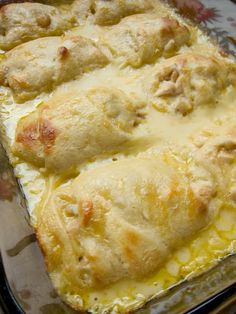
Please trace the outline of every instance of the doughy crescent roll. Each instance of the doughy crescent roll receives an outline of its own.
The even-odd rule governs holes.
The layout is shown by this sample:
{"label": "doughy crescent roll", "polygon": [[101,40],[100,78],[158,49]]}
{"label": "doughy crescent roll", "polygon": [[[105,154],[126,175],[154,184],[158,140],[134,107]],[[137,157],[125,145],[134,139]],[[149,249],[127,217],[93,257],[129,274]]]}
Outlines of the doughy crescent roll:
{"label": "doughy crescent roll", "polygon": [[122,17],[139,13],[143,13],[153,8],[153,0],[114,0],[110,1],[104,0],[94,0],[92,5],[92,9],[95,13],[94,12],[95,23],[99,25],[112,25],[118,23]]}
{"label": "doughy crescent roll", "polygon": [[33,98],[42,92],[50,91],[58,85],[64,82],[70,81],[83,74],[97,68],[101,68],[108,64],[108,58],[103,54],[94,41],[80,36],[67,36],[65,37],[49,37],[37,39],[21,45],[8,52],[3,60],[0,64],[0,83],[11,88],[17,101],[21,102]]}
{"label": "doughy crescent roll", "polygon": [[13,148],[15,154],[39,167],[44,167],[50,171],[55,172],[63,172],[74,170],[78,167],[85,161],[92,160],[102,154],[107,154],[116,152],[122,149],[122,144],[132,139],[132,132],[137,124],[142,120],[141,103],[136,106],[134,100],[118,89],[102,87],[95,87],[84,92],[79,91],[75,88],[71,88],[65,92],[60,92],[54,95],[48,102],[41,105],[32,113],[20,120],[17,127],[15,140],[15,144]]}
{"label": "doughy crescent roll", "polygon": [[57,36],[63,34],[64,31],[73,27],[74,22],[72,18],[68,13],[66,17],[55,7],[38,3],[15,3],[6,5],[0,9],[0,49],[8,50],[20,44],[36,38],[48,36]]}
{"label": "doughy crescent roll", "polygon": [[[161,267],[169,255],[210,223],[217,208],[214,184],[207,172],[202,171],[196,176],[190,172],[186,164],[177,162],[172,164],[155,158],[132,158],[128,160],[119,161],[81,174],[69,184],[60,187],[53,191],[50,200],[38,214],[37,235],[45,256],[49,272],[57,290],[69,304],[78,309],[81,303],[80,297],[86,292],[110,285],[127,278],[136,280],[146,278]],[[84,310],[89,306],[83,303]]]}
{"label": "doughy crescent roll", "polygon": [[149,14],[138,14],[140,15],[135,15],[124,18],[119,24],[105,30],[104,37],[103,39],[108,46],[115,57],[120,57],[124,65],[130,65],[134,67],[139,67],[144,64],[154,62],[159,57],[163,56],[167,57],[172,56],[183,46],[189,44],[190,38],[190,33],[187,27],[183,25],[180,25],[178,21],[172,18],[166,17],[159,18],[155,15]]}

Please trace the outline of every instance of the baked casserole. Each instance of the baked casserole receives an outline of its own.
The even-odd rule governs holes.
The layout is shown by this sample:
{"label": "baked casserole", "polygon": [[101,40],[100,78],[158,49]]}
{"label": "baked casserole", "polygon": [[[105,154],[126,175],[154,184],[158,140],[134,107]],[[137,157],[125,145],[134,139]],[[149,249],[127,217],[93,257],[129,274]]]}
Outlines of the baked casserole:
{"label": "baked casserole", "polygon": [[219,259],[236,251],[236,123],[234,115],[236,110],[236,64],[234,59],[229,57],[198,28],[183,20],[166,4],[157,0],[99,0],[49,1],[14,3],[3,6],[0,11],[0,93],[1,105],[0,114],[2,141],[27,199],[32,224],[44,256],[49,274],[58,293],[65,302],[78,311],[124,313],[136,309],[170,287],[214,265]]}

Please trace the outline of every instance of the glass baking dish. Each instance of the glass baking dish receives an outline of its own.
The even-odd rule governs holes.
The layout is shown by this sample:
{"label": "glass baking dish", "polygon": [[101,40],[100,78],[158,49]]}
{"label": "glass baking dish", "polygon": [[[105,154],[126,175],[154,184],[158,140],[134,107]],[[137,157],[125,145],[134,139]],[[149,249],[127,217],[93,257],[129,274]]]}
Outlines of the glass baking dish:
{"label": "glass baking dish", "polygon": [[[14,178],[13,170],[9,165],[4,150],[0,146],[0,302],[5,313],[49,314],[76,313],[61,301],[55,292],[46,271],[42,255],[29,222],[29,217],[26,209],[27,204],[20,187]],[[170,289],[150,302],[143,308],[138,311],[139,314],[164,313],[172,314],[179,313],[236,313],[236,278],[236,255],[232,255],[225,258],[212,268],[197,277],[186,280]],[[195,23],[199,23],[210,31],[211,35],[215,36],[224,48],[233,53],[235,48],[234,37],[230,34],[229,26],[236,25],[236,18],[229,16],[223,20],[228,23],[225,31],[221,31],[218,18],[220,16],[219,9],[212,10],[199,1],[171,0],[188,18],[193,18]],[[224,5],[218,4],[229,12],[236,9],[232,1],[224,1]],[[217,1],[208,1],[204,1],[211,4]],[[217,26],[211,23],[214,21],[218,23]],[[222,22],[222,27],[226,26]]]}

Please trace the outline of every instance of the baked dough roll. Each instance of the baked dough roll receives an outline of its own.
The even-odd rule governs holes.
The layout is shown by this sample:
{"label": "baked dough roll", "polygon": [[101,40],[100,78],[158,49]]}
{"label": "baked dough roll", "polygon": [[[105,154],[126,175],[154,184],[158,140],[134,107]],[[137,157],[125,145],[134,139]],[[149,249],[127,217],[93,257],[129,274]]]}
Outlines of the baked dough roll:
{"label": "baked dough roll", "polygon": [[24,42],[41,37],[60,35],[66,30],[71,28],[75,22],[68,12],[67,16],[63,15],[60,10],[52,6],[36,3],[14,3],[2,7],[0,11],[0,49],[8,50]]}
{"label": "baked dough roll", "polygon": [[47,102],[42,104],[32,113],[20,120],[17,127],[15,140],[15,144],[13,148],[14,153],[29,162],[39,167],[44,167],[48,170],[56,173],[60,172],[75,171],[85,161],[89,162],[99,155],[120,151],[121,145],[132,139],[132,132],[142,119],[142,102],[135,105],[135,101],[120,90],[116,89],[101,87],[93,88],[83,92],[79,91],[73,87],[65,92],[58,92]]}
{"label": "baked dough roll", "polygon": [[[120,161],[91,170],[81,174],[69,184],[60,187],[53,191],[50,200],[38,213],[37,236],[46,259],[47,267],[56,288],[65,301],[75,308],[79,310],[81,302],[80,298],[84,293],[109,286],[124,279],[139,280],[146,278],[161,267],[171,253],[193,237],[211,222],[217,209],[214,184],[206,171],[198,172],[198,176],[192,175],[185,163],[164,161],[153,158],[136,158]],[[84,303],[82,310],[86,310],[88,305]]]}
{"label": "baked dough roll", "polygon": [[182,25],[176,20],[169,17],[165,17],[159,18],[155,15],[151,14],[140,14],[124,18],[119,24],[105,30],[103,40],[108,46],[115,57],[121,58],[123,65],[130,65],[134,67],[139,67],[144,64],[154,62],[158,57],[163,56],[167,57],[172,56],[183,46],[189,44],[190,38],[190,32],[186,26]]}
{"label": "baked dough roll", "polygon": [[226,93],[228,87],[232,85],[236,86],[236,65],[214,56],[205,56],[193,53],[185,53],[169,59],[158,65],[154,70],[149,90],[151,102],[158,111],[165,112],[179,113],[184,116],[192,112],[195,108],[206,105],[215,105],[219,102],[219,98],[225,91]]}
{"label": "baked dough roll", "polygon": [[58,85],[64,82],[72,80],[86,72],[90,71],[94,69],[103,67],[108,64],[108,59],[101,51],[94,41],[80,36],[68,36],[64,37],[50,37],[37,39],[19,46],[8,52],[3,60],[0,64],[0,84],[10,87],[17,101],[22,102],[33,98],[42,92],[50,91]]}
{"label": "baked dough roll", "polygon": [[94,20],[95,24],[102,25],[112,25],[118,23],[123,17],[139,13],[143,13],[153,8],[153,0],[114,0],[110,1],[104,0],[94,0],[91,7],[94,12]]}

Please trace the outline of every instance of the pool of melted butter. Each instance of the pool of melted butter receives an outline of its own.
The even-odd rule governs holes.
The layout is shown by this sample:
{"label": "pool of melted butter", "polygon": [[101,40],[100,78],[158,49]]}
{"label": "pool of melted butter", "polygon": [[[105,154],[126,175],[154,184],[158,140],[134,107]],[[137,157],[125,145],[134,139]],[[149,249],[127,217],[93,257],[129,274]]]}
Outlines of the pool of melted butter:
{"label": "pool of melted butter", "polygon": [[[84,308],[90,308],[94,313],[112,309],[113,312],[122,312],[137,308],[147,301],[174,285],[185,279],[196,275],[212,266],[228,254],[236,251],[236,211],[228,205],[219,212],[213,224],[208,227],[170,256],[165,265],[158,271],[150,277],[138,281],[126,279],[116,284],[95,291],[91,290],[77,297]],[[236,105],[236,90],[228,90],[227,95],[219,99],[220,104],[217,108],[205,107],[199,108],[187,117],[178,117],[161,113],[151,107],[149,109],[147,122],[137,129],[135,136],[143,141],[142,152],[137,151],[133,148],[127,148],[127,152],[114,156],[118,159],[126,158],[130,155],[137,155],[141,153],[164,148],[174,146],[182,149],[193,144],[196,133],[206,136],[213,133],[216,125],[222,125],[227,118],[235,114],[234,106]],[[15,170],[15,175],[19,180],[28,201],[28,209],[31,216],[33,225],[37,224],[36,208],[39,203],[44,206],[51,192],[60,184],[67,184],[71,178],[66,178],[54,176],[49,177],[39,170],[13,156],[10,147],[14,140],[16,125],[20,118],[26,115],[51,96],[50,94],[43,94],[32,101],[21,104],[15,104],[9,89],[0,87],[0,100],[2,104],[0,111],[1,119],[1,128],[4,135],[4,144]],[[134,70],[130,68],[119,69],[112,64],[104,68],[85,75],[78,81],[73,81],[77,88],[84,90],[96,84],[114,86],[130,93],[134,93],[148,103],[147,95],[143,92],[143,77],[149,74],[151,64]],[[193,29],[198,39],[191,47],[184,47],[181,51],[190,50],[202,53],[217,53],[217,49],[201,31]],[[111,162],[112,157],[98,160],[90,164],[86,163],[80,167],[81,172]],[[91,31],[91,26],[73,29],[73,32],[96,39],[96,32]],[[60,86],[60,90],[67,90],[68,82]],[[1,54],[0,58],[5,56]]]}

